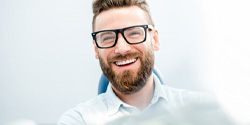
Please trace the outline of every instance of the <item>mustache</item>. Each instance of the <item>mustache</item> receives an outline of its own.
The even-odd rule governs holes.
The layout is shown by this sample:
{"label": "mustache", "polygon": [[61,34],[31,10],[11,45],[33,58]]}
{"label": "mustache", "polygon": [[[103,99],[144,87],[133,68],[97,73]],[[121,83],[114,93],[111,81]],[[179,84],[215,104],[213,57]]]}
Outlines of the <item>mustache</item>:
{"label": "mustache", "polygon": [[120,54],[118,54],[112,57],[108,58],[108,62],[112,63],[119,60],[124,60],[134,58],[140,57],[140,53],[136,52],[132,52],[134,53]]}

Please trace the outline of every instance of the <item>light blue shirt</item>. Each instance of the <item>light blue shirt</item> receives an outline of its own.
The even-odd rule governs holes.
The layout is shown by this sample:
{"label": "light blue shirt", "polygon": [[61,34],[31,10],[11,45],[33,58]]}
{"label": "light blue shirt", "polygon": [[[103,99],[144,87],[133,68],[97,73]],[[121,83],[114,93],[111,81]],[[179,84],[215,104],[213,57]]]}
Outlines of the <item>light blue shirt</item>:
{"label": "light blue shirt", "polygon": [[160,83],[159,79],[154,75],[154,82],[155,86],[154,93],[153,97],[149,105],[142,111],[141,111],[135,107],[128,104],[127,104],[119,99],[115,94],[112,89],[110,85],[105,93],[101,94],[90,100],[86,102],[80,104],[63,114],[58,123],[58,125],[102,125],[110,122],[119,118],[133,114],[137,114],[151,110],[153,107],[162,106],[166,109],[169,110],[180,107],[184,105],[194,101],[198,102],[202,99],[200,95],[196,93],[178,89],[171,88],[165,85]]}

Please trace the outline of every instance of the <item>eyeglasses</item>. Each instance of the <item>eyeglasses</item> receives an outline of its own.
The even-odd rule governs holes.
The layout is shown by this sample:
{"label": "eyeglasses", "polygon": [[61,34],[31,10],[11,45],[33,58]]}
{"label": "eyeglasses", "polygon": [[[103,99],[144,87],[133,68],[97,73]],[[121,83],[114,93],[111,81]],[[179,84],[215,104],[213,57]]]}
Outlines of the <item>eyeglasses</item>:
{"label": "eyeglasses", "polygon": [[102,49],[106,48],[110,48],[115,46],[118,40],[118,34],[121,33],[123,37],[128,44],[137,44],[141,43],[145,41],[147,36],[147,29],[152,30],[152,26],[150,25],[136,25],[134,26],[127,27],[120,29],[109,30],[105,30],[94,32],[92,34],[93,39],[95,42],[97,47]]}

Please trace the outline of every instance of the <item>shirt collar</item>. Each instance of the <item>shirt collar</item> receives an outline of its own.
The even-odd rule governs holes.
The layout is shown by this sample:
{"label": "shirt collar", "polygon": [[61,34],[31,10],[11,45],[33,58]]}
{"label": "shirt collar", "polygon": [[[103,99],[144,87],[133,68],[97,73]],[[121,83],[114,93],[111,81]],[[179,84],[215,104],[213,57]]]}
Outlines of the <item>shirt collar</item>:
{"label": "shirt collar", "polygon": [[[106,101],[108,113],[110,115],[114,114],[118,112],[120,107],[122,107],[120,106],[132,108],[134,107],[127,104],[118,98],[112,89],[111,84],[110,82],[107,88],[106,94],[107,96]],[[164,90],[164,85],[161,85],[164,83],[161,83],[158,77],[154,74],[153,73],[155,87],[154,90],[154,95],[149,106],[154,104],[158,102],[161,98],[162,99],[166,101],[168,101],[167,94]]]}
{"label": "shirt collar", "polygon": [[118,113],[119,107],[123,104],[125,103],[119,99],[113,91],[111,85],[111,83],[108,84],[110,85],[108,85],[106,93],[105,93],[107,96],[106,100],[108,113],[110,115],[115,114],[117,111]]}
{"label": "shirt collar", "polygon": [[158,77],[154,74],[153,73],[154,81],[154,86],[155,84],[153,99],[152,97],[151,104],[154,104],[158,102],[159,100],[160,99],[164,99],[162,100],[168,101],[167,94],[164,88],[166,85],[162,85],[165,83],[161,83]]}

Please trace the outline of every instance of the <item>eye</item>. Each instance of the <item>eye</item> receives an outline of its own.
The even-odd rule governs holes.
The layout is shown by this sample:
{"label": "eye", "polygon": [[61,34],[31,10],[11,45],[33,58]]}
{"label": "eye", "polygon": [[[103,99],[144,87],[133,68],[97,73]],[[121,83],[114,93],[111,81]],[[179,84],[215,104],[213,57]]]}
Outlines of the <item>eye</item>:
{"label": "eye", "polygon": [[135,31],[131,31],[126,34],[127,37],[131,38],[135,38],[143,36],[143,32],[140,30],[133,30]]}
{"label": "eye", "polygon": [[132,27],[134,28],[127,29],[125,33],[126,37],[131,38],[137,38],[143,36],[144,36],[144,29],[141,27]]}
{"label": "eye", "polygon": [[137,31],[134,31],[129,34],[131,36],[141,35],[141,32]]}
{"label": "eye", "polygon": [[106,35],[101,38],[102,40],[100,41],[105,42],[111,42],[115,40],[115,37],[111,35]]}
{"label": "eye", "polygon": [[98,36],[96,36],[98,41],[100,42],[98,43],[103,43],[110,42],[114,41],[116,37],[115,33],[110,31],[104,31],[106,32],[101,32],[96,35]]}

